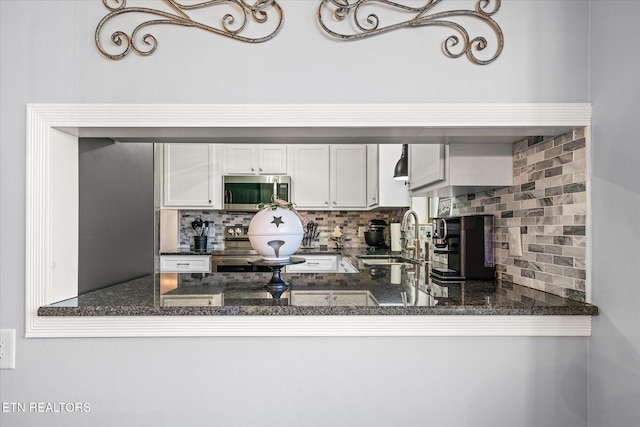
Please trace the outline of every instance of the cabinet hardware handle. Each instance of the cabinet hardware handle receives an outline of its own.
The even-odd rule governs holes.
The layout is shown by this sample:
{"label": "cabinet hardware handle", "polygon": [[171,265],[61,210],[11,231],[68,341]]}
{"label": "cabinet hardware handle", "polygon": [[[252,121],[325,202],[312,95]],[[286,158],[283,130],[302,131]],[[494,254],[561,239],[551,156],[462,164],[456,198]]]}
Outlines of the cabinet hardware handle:
{"label": "cabinet hardware handle", "polygon": [[178,266],[188,266],[191,264],[189,263],[177,263]]}
{"label": "cabinet hardware handle", "polygon": [[259,171],[262,172],[262,168],[259,168]]}

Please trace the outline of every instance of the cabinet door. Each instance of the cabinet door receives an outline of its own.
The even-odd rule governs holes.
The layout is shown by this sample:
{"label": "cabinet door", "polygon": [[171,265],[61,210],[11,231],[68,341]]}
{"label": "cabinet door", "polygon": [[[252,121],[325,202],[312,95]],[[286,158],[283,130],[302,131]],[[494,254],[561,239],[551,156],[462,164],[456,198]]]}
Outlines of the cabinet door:
{"label": "cabinet door", "polygon": [[254,163],[254,152],[255,146],[250,144],[240,144],[232,145],[230,144],[226,146],[226,174],[254,174],[257,172]]}
{"label": "cabinet door", "polygon": [[272,174],[287,174],[287,149],[286,145],[257,145],[257,157],[258,173],[267,175]]}
{"label": "cabinet door", "polygon": [[367,207],[379,206],[379,193],[380,189],[379,184],[380,179],[379,164],[379,148],[377,144],[369,144],[366,149],[367,151]]}
{"label": "cabinet door", "polygon": [[331,207],[336,209],[349,208],[365,208],[367,205],[367,171],[366,164],[367,160],[366,151],[366,145],[330,145],[331,157],[330,167],[331,173]]}
{"label": "cabinet door", "polygon": [[331,306],[367,306],[368,300],[368,292],[333,292],[331,298]]}
{"label": "cabinet door", "polygon": [[445,180],[445,144],[411,144],[409,147],[409,190],[413,190]]}
{"label": "cabinet door", "polygon": [[290,158],[289,162],[292,179],[292,202],[296,203],[298,208],[320,208],[325,209],[329,207],[329,145],[298,145],[296,146],[290,146]]}
{"label": "cabinet door", "polygon": [[167,306],[181,307],[190,306],[223,306],[223,298],[221,294],[215,295],[173,295],[169,296],[161,295],[161,306]]}
{"label": "cabinet door", "polygon": [[331,303],[331,296],[330,292],[316,291],[291,291],[290,296],[291,294],[292,305],[299,306],[329,306]]}
{"label": "cabinet door", "polygon": [[165,206],[178,207],[213,207],[213,184],[211,179],[213,174],[214,150],[210,144],[188,144],[178,143],[164,145],[164,193],[163,198]]}

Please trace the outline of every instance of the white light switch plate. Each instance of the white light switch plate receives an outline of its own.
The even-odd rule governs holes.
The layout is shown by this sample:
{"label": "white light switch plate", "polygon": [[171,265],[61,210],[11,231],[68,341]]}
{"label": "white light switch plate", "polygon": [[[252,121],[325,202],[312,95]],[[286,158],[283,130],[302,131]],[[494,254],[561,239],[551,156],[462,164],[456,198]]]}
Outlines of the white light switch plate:
{"label": "white light switch plate", "polygon": [[15,369],[15,357],[16,335],[16,329],[2,329],[0,332],[0,369]]}
{"label": "white light switch plate", "polygon": [[509,254],[515,256],[522,256],[522,244],[520,231],[520,227],[509,227],[508,232]]}

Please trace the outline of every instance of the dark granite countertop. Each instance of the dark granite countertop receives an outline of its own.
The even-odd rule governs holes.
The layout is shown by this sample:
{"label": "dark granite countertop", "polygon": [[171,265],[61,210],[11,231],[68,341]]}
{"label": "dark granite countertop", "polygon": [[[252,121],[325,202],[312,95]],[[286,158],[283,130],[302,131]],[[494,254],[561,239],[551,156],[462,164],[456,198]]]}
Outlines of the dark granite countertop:
{"label": "dark granite countertop", "polygon": [[[290,290],[283,294],[280,301],[275,301],[263,287],[271,277],[271,273],[191,273],[187,274],[161,273],[99,290],[69,300],[39,308],[39,316],[112,316],[203,315],[597,315],[599,309],[593,305],[564,298],[512,283],[500,281],[467,281],[462,283],[438,284],[428,277],[429,263],[365,266],[363,261],[348,253],[344,253],[359,271],[354,273],[282,273],[282,277],[290,284]],[[219,306],[161,306],[161,301],[167,298],[201,297],[206,295],[215,297],[223,304]],[[304,298],[310,294],[338,296],[345,305],[325,306]]]}

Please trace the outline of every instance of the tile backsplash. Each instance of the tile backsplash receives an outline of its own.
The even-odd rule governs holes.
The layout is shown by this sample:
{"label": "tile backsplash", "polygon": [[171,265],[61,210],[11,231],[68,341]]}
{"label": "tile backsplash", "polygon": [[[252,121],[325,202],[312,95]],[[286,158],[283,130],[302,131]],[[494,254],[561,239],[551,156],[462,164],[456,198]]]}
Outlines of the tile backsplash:
{"label": "tile backsplash", "polygon": [[[378,219],[385,220],[389,224],[393,222],[400,222],[406,208],[384,208],[368,211],[298,211],[311,221],[318,223],[319,238],[312,246],[318,248],[322,245],[335,248],[335,243],[330,240],[330,234],[338,225],[343,233],[342,247],[355,247],[367,247],[364,238],[364,233],[369,227],[368,222],[372,219]],[[215,211],[193,211],[180,211],[180,247],[185,248],[193,247],[193,231],[190,223],[197,218],[214,223],[210,230],[208,245],[209,250],[218,250],[224,248],[223,233],[225,226],[234,225],[249,225],[254,213]],[[389,235],[389,230],[387,226],[386,235],[388,241]]]}
{"label": "tile backsplash", "polygon": [[[586,240],[588,188],[586,177],[587,151],[584,128],[551,139],[529,138],[514,144],[513,168],[514,172],[513,186],[475,194],[453,198],[452,216],[480,214],[493,214],[495,218],[495,249],[496,269],[500,278],[519,284],[576,300],[585,301],[586,273]],[[522,242],[522,256],[509,255],[508,227],[520,227]]]}

